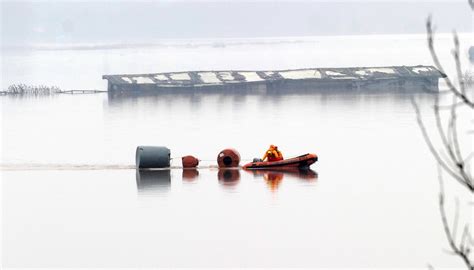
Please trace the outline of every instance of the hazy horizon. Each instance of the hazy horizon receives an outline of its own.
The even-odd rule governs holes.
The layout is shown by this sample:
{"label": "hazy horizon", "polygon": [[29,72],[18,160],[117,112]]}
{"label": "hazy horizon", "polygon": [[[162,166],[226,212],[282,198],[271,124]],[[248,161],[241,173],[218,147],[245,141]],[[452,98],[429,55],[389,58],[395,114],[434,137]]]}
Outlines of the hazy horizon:
{"label": "hazy horizon", "polygon": [[243,2],[228,1],[224,2],[189,1],[169,2],[123,2],[113,3],[103,1],[95,2],[1,2],[1,46],[28,45],[42,43],[137,43],[163,39],[237,38],[319,36],[336,35],[415,34],[425,32],[425,21],[428,15],[432,14],[437,32],[472,32],[472,15],[467,3],[461,2],[355,2],[271,2],[267,1]]}

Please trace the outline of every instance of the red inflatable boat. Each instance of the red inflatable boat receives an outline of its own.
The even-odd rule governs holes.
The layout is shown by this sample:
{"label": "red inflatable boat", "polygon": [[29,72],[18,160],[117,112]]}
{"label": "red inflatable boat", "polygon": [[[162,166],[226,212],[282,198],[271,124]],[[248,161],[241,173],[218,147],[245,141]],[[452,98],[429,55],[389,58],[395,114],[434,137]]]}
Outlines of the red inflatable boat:
{"label": "red inflatable boat", "polygon": [[279,161],[267,162],[269,161],[260,161],[248,163],[243,166],[244,169],[265,169],[288,168],[307,168],[318,160],[317,154],[306,154],[294,158],[286,159]]}

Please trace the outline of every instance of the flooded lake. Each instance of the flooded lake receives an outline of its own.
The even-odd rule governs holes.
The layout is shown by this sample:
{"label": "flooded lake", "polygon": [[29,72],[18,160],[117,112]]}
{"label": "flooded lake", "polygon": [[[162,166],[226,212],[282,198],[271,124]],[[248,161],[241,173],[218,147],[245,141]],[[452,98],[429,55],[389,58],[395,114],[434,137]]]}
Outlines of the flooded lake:
{"label": "flooded lake", "polygon": [[[2,263],[8,267],[374,267],[460,267],[458,259],[444,252],[448,247],[441,224],[437,201],[438,187],[436,165],[422,138],[411,101],[412,94],[380,91],[347,93],[318,91],[310,94],[242,95],[224,92],[210,94],[198,93],[110,98],[107,94],[79,95],[58,95],[43,97],[0,97],[2,133],[1,167],[2,199]],[[308,38],[298,41],[286,39],[261,43],[222,41],[217,48],[214,41],[185,42],[174,45],[139,48],[75,50],[55,49],[3,50],[2,87],[15,83],[56,85],[65,89],[107,89],[102,74],[141,73],[186,70],[249,69],[410,65],[432,65],[423,34],[408,36],[368,36]],[[253,173],[241,170],[220,171],[212,166],[222,148],[233,147],[241,153],[242,164],[262,155],[271,143],[277,145],[286,158],[310,152],[318,154],[320,160],[307,171]],[[173,169],[138,173],[134,168],[135,149],[139,145],[162,145],[171,148],[172,166],[181,166],[180,157],[191,154],[202,160],[198,170]],[[415,90],[414,94],[428,120],[434,117],[428,110],[435,96]],[[439,41],[442,60],[450,63],[450,36],[445,34]]]}

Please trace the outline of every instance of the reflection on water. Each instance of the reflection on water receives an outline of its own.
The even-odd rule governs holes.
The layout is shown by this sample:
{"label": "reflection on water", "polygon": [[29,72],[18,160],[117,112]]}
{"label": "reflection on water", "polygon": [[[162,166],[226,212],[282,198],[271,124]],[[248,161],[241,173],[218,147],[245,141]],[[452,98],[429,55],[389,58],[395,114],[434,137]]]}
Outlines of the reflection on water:
{"label": "reflection on water", "polygon": [[217,173],[219,183],[224,187],[231,187],[235,186],[239,183],[240,179],[240,173],[239,169],[219,169],[218,174]]}
{"label": "reflection on water", "polygon": [[170,170],[136,170],[136,177],[137,189],[139,194],[144,193],[148,194],[151,193],[158,193],[165,192],[169,191],[171,184],[171,175]]}
{"label": "reflection on water", "polygon": [[268,172],[264,174],[263,177],[265,180],[267,185],[271,191],[276,191],[279,187],[283,179],[284,175],[283,173],[279,172]]}
{"label": "reflection on water", "polygon": [[272,191],[276,191],[280,186],[285,176],[285,175],[305,181],[310,182],[315,182],[318,178],[318,173],[310,169],[288,168],[282,168],[278,169],[264,170],[266,169],[258,170],[245,170],[250,173],[251,173],[256,177],[262,177],[265,181],[268,187]]}
{"label": "reflection on water", "polygon": [[[213,170],[205,169],[204,176],[201,177],[198,169],[192,168],[190,169],[182,169],[181,179],[173,179],[172,175],[180,175],[178,174],[172,174],[172,170],[136,170],[136,179],[138,194],[148,195],[153,194],[160,194],[170,192],[171,181],[194,182],[200,183],[197,180],[204,177],[205,183],[211,183],[207,177],[212,176],[217,177],[218,183],[221,187],[233,189],[241,182],[241,169],[235,168],[223,169],[219,169],[216,176]],[[264,180],[271,191],[275,191],[279,189],[284,179],[293,180],[298,180],[309,183],[314,182],[318,179],[318,173],[310,169],[285,168],[283,169],[261,170],[244,170],[247,175]],[[247,181],[253,180],[247,177]],[[174,170],[179,172],[179,168]]]}
{"label": "reflection on water", "polygon": [[[33,257],[33,262],[39,262],[46,258],[52,264],[58,260],[36,248],[38,244],[55,251],[55,247],[65,247],[71,250],[77,246],[91,251],[83,257],[90,259],[105,249],[111,265],[115,265],[117,253],[128,251],[130,261],[143,261],[145,266],[171,266],[184,257],[190,262],[181,266],[198,265],[204,259],[219,266],[226,266],[236,256],[250,261],[243,266],[292,266],[291,262],[301,262],[301,266],[334,265],[333,256],[339,256],[342,246],[345,260],[360,260],[358,265],[365,266],[366,254],[385,248],[406,250],[396,259],[420,262],[416,252],[404,249],[408,241],[422,242],[423,257],[432,257],[445,240],[434,225],[439,219],[435,201],[420,200],[420,196],[432,198],[437,190],[426,189],[432,185],[432,160],[428,158],[410,102],[410,95],[387,94],[383,95],[331,94],[273,96],[257,95],[236,96],[222,95],[161,96],[124,98],[111,103],[99,96],[59,96],[57,102],[34,102],[3,99],[2,110],[21,117],[7,117],[3,156],[7,162],[23,159],[53,163],[95,164],[132,164],[136,145],[164,145],[170,148],[174,157],[194,154],[203,160],[202,166],[214,165],[217,153],[228,146],[238,149],[244,161],[260,155],[270,143],[278,144],[287,157],[315,151],[324,161],[311,166],[324,175],[324,186],[317,183],[318,175],[313,171],[252,171],[204,169],[195,170],[115,171],[48,171],[8,172],[6,218],[9,231],[6,245],[10,259],[19,265]],[[56,190],[69,191],[60,204],[72,209],[82,206],[84,211],[57,212]],[[28,230],[23,224],[65,224],[66,230]],[[55,138],[41,143],[31,139],[29,129],[41,120],[42,128],[35,135],[38,139]],[[88,221],[104,215],[98,231],[90,231]],[[420,225],[431,229],[422,233],[409,222],[399,221],[413,219]],[[39,203],[38,211],[32,211],[22,200]],[[432,95],[422,95],[421,103],[431,105]],[[57,251],[71,259],[79,253]],[[28,245],[33,247],[27,257],[21,253]],[[222,257],[219,250],[227,250],[233,257]],[[31,173],[44,181],[29,181]],[[258,264],[262,257],[273,264]],[[338,241],[340,234],[351,239]],[[136,232],[141,238],[122,232]],[[85,129],[105,132],[84,133]],[[88,104],[88,111],[77,104]],[[51,190],[52,182],[61,186]],[[258,219],[258,226],[248,221]],[[72,235],[70,231],[87,232]],[[112,209],[111,216],[102,214]],[[297,224],[299,229],[287,231]],[[139,250],[126,248],[144,246]],[[119,228],[107,234],[113,226]],[[385,212],[381,219],[379,208]],[[390,255],[379,260],[390,260]]]}
{"label": "reflection on water", "polygon": [[[47,166],[47,170],[30,170],[31,165],[25,166],[28,171],[2,171],[4,239],[2,243],[6,267],[85,267],[95,265],[107,267],[136,267],[138,261],[142,267],[229,267],[239,261],[241,267],[348,267],[368,267],[368,262],[375,267],[422,267],[427,260],[434,265],[454,267],[439,250],[447,241],[440,230],[436,196],[438,189],[436,169],[423,141],[410,100],[414,92],[428,121],[433,120],[432,106],[435,96],[418,91],[354,91],[316,90],[273,93],[253,90],[246,95],[224,88],[219,93],[176,92],[160,94],[155,92],[129,96],[85,95],[59,95],[37,98],[4,96],[0,98],[3,128],[0,159],[3,164],[91,164],[90,170]],[[85,88],[106,89],[100,75],[110,71],[94,68],[112,60],[115,71],[129,73],[216,68],[253,68],[258,69],[314,66],[315,58],[320,66],[372,66],[414,64],[429,64],[424,38],[408,41],[378,43],[374,50],[372,37],[354,50],[336,39],[326,44],[322,50],[312,47],[270,48],[271,57],[253,49],[198,51],[129,52],[105,53],[103,58],[95,54],[53,53],[9,57],[6,86],[14,81],[35,84],[38,79],[72,89]],[[323,160],[312,167],[325,176],[320,184],[316,172],[217,171],[212,169],[159,171],[131,171],[125,165],[111,171],[108,164],[133,164],[136,145],[164,145],[171,149],[173,158],[193,154],[214,164],[218,152],[229,146],[236,148],[245,161],[261,155],[269,144],[277,144],[287,157],[315,151]],[[76,59],[77,72],[51,72],[49,61],[61,63]],[[341,54],[327,54],[334,45],[339,46]],[[203,61],[178,61],[194,55]],[[31,72],[18,72],[26,62]],[[452,41],[447,39],[444,51],[449,52]],[[446,52],[446,63],[452,56]],[[41,128],[30,131],[40,123]]]}
{"label": "reflection on water", "polygon": [[197,169],[193,168],[184,168],[182,172],[182,177],[183,181],[193,182],[193,181],[197,180],[199,176],[199,172]]}
{"label": "reflection on water", "polygon": [[159,101],[173,102],[177,99],[182,99],[187,100],[194,106],[200,106],[205,98],[214,97],[218,98],[219,103],[245,103],[248,97],[256,97],[261,102],[265,102],[269,100],[276,103],[284,103],[286,97],[294,95],[312,97],[320,97],[321,100],[332,99],[338,97],[344,99],[362,99],[366,97],[383,95],[392,99],[404,102],[409,101],[412,95],[421,95],[429,93],[426,89],[419,88],[401,89],[382,88],[378,89],[366,89],[362,88],[358,89],[323,89],[310,87],[300,88],[287,88],[269,89],[265,86],[257,87],[247,86],[242,88],[228,87],[222,87],[217,90],[193,89],[182,89],[147,91],[109,92],[107,98],[108,102],[108,106],[119,106],[122,104],[128,104],[139,105],[135,102],[146,103],[155,103]]}

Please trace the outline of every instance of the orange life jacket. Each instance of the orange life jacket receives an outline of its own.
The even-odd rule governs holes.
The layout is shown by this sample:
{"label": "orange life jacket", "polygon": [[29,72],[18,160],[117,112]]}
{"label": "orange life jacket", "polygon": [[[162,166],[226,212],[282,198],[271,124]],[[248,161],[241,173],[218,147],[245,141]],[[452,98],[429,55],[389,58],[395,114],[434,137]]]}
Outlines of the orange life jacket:
{"label": "orange life jacket", "polygon": [[268,149],[263,159],[267,158],[269,162],[277,161],[282,160],[283,160],[283,156],[281,152],[276,149]]}

